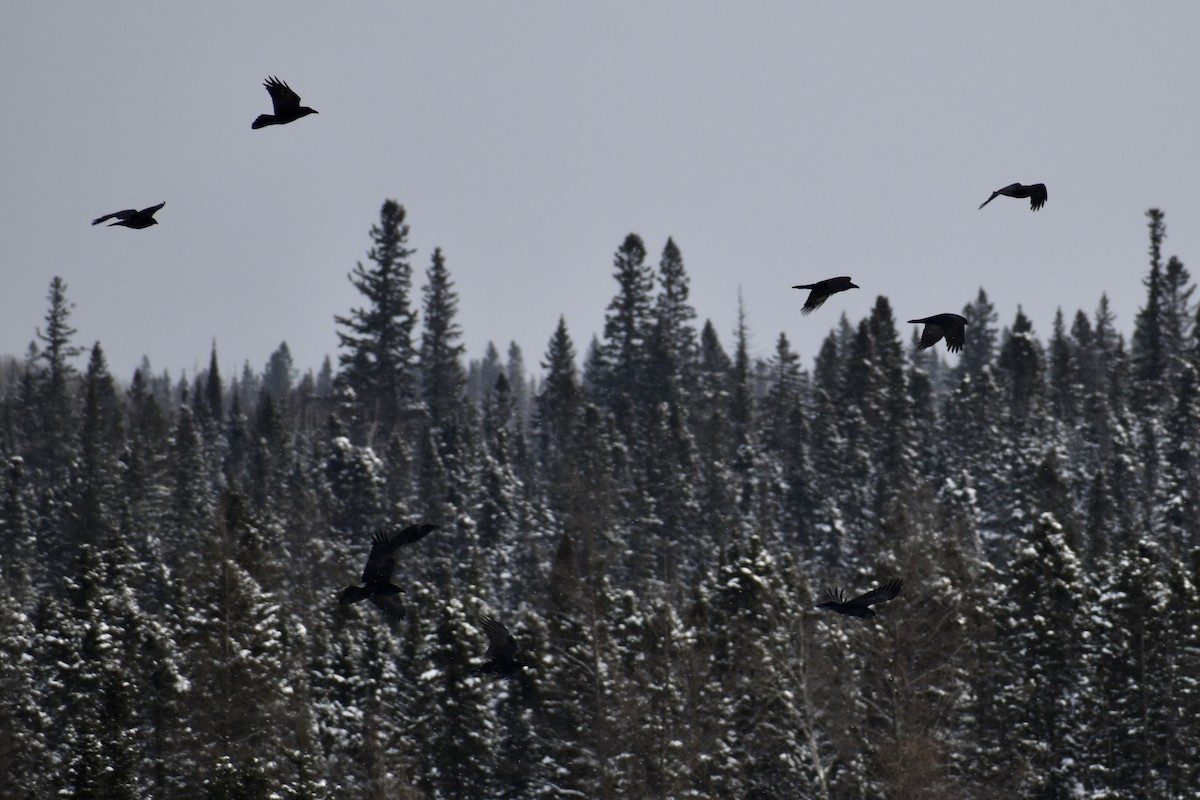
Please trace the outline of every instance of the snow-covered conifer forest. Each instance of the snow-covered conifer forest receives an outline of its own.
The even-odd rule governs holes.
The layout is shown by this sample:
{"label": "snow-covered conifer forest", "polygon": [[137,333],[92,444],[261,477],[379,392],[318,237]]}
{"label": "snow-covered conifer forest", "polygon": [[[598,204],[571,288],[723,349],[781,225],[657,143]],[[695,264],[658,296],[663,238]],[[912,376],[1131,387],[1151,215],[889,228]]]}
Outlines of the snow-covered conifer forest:
{"label": "snow-covered conifer forest", "polygon": [[[362,302],[334,320],[342,346],[320,371],[297,370],[285,343],[259,368],[219,362],[190,375],[146,364],[132,376],[111,375],[101,346],[71,326],[69,286],[55,278],[28,352],[0,366],[0,798],[1104,798],[1193,796],[1200,784],[1200,312],[1184,263],[1163,253],[1164,215],[1151,209],[1144,299],[1135,320],[1116,321],[1102,296],[1037,332],[1018,308],[1001,313],[973,286],[959,311],[970,321],[962,354],[948,362],[941,347],[923,351],[883,295],[864,320],[840,318],[836,295],[807,321],[828,334],[810,370],[785,336],[757,330],[770,352],[750,353],[748,327],[718,333],[690,307],[683,252],[668,239],[657,258],[635,234],[618,243],[603,335],[576,343],[564,320],[531,360],[514,346],[466,364],[453,279],[440,250],[414,265],[403,206],[388,200],[372,228],[367,258],[350,275]],[[440,528],[396,552],[406,617],[393,621],[369,603],[338,604],[339,592],[359,581],[374,531],[420,522]],[[508,627],[530,665],[511,680],[471,673],[485,659],[484,613]],[[902,577],[903,592],[864,620],[814,608],[826,586],[857,593]]]}

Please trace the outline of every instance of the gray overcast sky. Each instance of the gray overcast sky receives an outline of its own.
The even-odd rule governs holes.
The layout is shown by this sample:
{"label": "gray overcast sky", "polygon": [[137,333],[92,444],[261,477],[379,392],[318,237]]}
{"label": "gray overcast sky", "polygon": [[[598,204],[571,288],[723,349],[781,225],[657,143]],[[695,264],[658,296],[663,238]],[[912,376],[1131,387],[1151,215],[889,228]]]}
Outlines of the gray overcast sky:
{"label": "gray overcast sky", "polygon": [[[729,348],[741,289],[756,355],[766,355],[784,331],[807,364],[843,310],[856,322],[883,293],[902,319],[961,309],[983,285],[1007,326],[1021,303],[1045,338],[1056,307],[1091,314],[1106,290],[1126,334],[1144,294],[1149,206],[1166,211],[1169,255],[1196,253],[1200,3],[721,3],[693,2],[141,3],[8,2],[0,10],[0,353],[23,354],[45,312],[48,284],[55,274],[67,280],[78,344],[102,343],[114,373],[127,380],[144,353],[157,371],[203,368],[213,338],[227,377],[246,360],[257,370],[284,339],[302,370],[337,352],[334,317],[362,301],[345,276],[369,248],[368,232],[385,197],[407,208],[418,301],[432,249],[442,247],[460,299],[459,318],[470,358],[515,339],[534,370],[562,313],[581,357],[613,294],[612,254],[629,231],[641,234],[655,266],[669,235],[682,249],[700,322],[710,317]],[[249,123],[270,106],[261,81],[276,74],[321,113],[290,125],[251,131]],[[864,289],[836,296],[812,317],[798,314],[805,296],[790,284],[848,273]],[[158,226],[142,231],[89,226],[96,215],[165,201]],[[1047,183],[1050,201],[1039,213],[1005,197],[977,212],[991,191],[1014,181]]]}

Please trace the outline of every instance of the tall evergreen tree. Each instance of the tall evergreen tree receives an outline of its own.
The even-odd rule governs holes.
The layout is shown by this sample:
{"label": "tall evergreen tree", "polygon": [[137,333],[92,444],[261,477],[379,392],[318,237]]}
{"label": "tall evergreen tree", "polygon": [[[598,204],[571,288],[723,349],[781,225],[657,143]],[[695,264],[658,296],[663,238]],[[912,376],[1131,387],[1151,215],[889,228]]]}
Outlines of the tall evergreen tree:
{"label": "tall evergreen tree", "polygon": [[555,458],[568,448],[572,432],[575,427],[582,401],[581,388],[578,383],[574,347],[566,327],[565,318],[560,317],[557,327],[549,342],[542,368],[546,371],[536,402],[537,412],[535,418],[543,458],[546,464],[552,464]]}
{"label": "tall evergreen tree", "polygon": [[66,283],[57,276],[52,279],[48,296],[49,306],[45,318],[45,333],[39,328],[37,335],[44,345],[33,360],[44,366],[30,375],[34,383],[26,396],[33,402],[34,423],[24,427],[33,432],[27,454],[29,471],[37,476],[36,482],[40,485],[39,517],[44,534],[38,539],[52,563],[58,563],[62,553],[70,551],[71,543],[64,538],[69,527],[66,523],[67,509],[65,493],[73,478],[73,465],[77,463],[78,447],[78,415],[74,394],[77,372],[70,360],[83,351],[70,342],[76,331],[67,323],[73,304],[66,300]]}
{"label": "tall evergreen tree", "polygon": [[79,501],[75,506],[75,520],[79,528],[77,541],[98,545],[107,541],[119,523],[121,456],[125,446],[125,432],[114,381],[108,371],[103,353],[98,342],[93,348],[83,384],[84,404],[81,437],[81,460],[78,479]]}
{"label": "tall evergreen tree", "polygon": [[478,637],[477,628],[468,621],[466,606],[458,596],[443,597],[439,600],[430,632],[423,643],[428,667],[418,676],[424,701],[417,727],[423,734],[428,755],[420,760],[420,780],[432,798],[495,797],[488,778],[494,769],[487,744],[496,723],[485,695],[486,687],[483,681],[468,679],[468,648]]}
{"label": "tall evergreen tree", "polygon": [[1045,394],[1045,367],[1043,347],[1033,333],[1032,324],[1019,307],[1011,330],[1006,331],[997,364],[999,377],[1007,396],[1007,406],[1010,410],[1010,421],[1017,431],[1040,429],[1042,404]]}
{"label": "tall evergreen tree", "polygon": [[1133,380],[1139,388],[1132,396],[1135,407],[1140,410],[1157,407],[1163,399],[1163,391],[1168,369],[1168,350],[1164,328],[1164,294],[1161,247],[1166,235],[1164,217],[1160,210],[1151,208],[1146,214],[1149,219],[1151,260],[1149,273],[1143,282],[1147,290],[1146,304],[1139,311],[1135,318],[1135,324],[1132,340]]}
{"label": "tall evergreen tree", "polygon": [[338,356],[342,372],[339,377],[354,393],[354,404],[367,428],[376,425],[388,431],[399,421],[403,409],[415,400],[415,371],[416,352],[412,338],[417,316],[411,307],[412,270],[407,260],[413,251],[406,247],[409,229],[405,221],[405,208],[394,200],[386,200],[381,208],[379,224],[372,226],[370,233],[373,245],[368,253],[369,267],[359,262],[349,276],[350,281],[366,300],[366,306],[351,309],[349,316],[335,316],[335,322],[345,330],[338,330],[339,344],[345,350]]}
{"label": "tall evergreen tree", "polygon": [[285,340],[271,355],[263,373],[263,381],[264,387],[276,401],[282,401],[292,389],[296,373],[292,356]]}
{"label": "tall evergreen tree", "polygon": [[653,316],[653,331],[649,349],[652,397],[659,402],[678,402],[683,393],[690,393],[694,387],[694,365],[697,348],[696,333],[692,323],[696,315],[694,310],[688,303],[689,283],[681,252],[672,239],[668,239],[659,264],[658,277],[659,292],[656,298]]}
{"label": "tall evergreen tree", "polygon": [[1162,322],[1163,342],[1167,357],[1167,364],[1171,379],[1177,376],[1179,365],[1186,357],[1186,352],[1191,336],[1191,328],[1196,310],[1190,299],[1196,288],[1191,282],[1189,271],[1176,256],[1170,256],[1162,276]]}
{"label": "tall evergreen tree", "polygon": [[959,373],[977,379],[984,368],[992,364],[995,357],[998,338],[997,326],[998,316],[984,289],[981,287],[974,301],[964,306],[962,314],[969,322],[970,328],[965,340],[958,367]]}
{"label": "tall evergreen tree", "polygon": [[461,361],[465,346],[460,343],[461,331],[455,320],[457,297],[440,249],[435,249],[427,273],[427,283],[424,289],[424,326],[420,349],[420,368],[423,398],[432,424],[436,426],[455,413],[462,401],[466,377]]}
{"label": "tall evergreen tree", "polygon": [[523,431],[527,432],[527,428],[530,421],[531,382],[527,374],[522,350],[516,342],[511,341],[507,353],[507,361],[505,372],[513,397],[515,421]]}
{"label": "tall evergreen tree", "polygon": [[1181,703],[1182,654],[1181,643],[1194,638],[1194,631],[1175,627],[1177,602],[1166,582],[1163,550],[1144,537],[1115,554],[1110,584],[1100,597],[1098,613],[1094,617],[1101,626],[1091,641],[1094,650],[1095,702],[1082,709],[1090,735],[1085,739],[1093,750],[1088,761],[1093,765],[1091,783],[1115,796],[1171,797],[1172,772],[1182,771],[1174,756],[1181,751],[1179,719],[1174,716]]}
{"label": "tall evergreen tree", "polygon": [[645,261],[646,251],[641,239],[635,234],[629,234],[614,256],[614,276],[618,284],[618,291],[609,304],[606,314],[604,331],[603,362],[607,368],[600,390],[604,406],[614,413],[623,431],[635,431],[635,410],[646,400],[648,345],[653,329],[652,304],[653,273]]}
{"label": "tall evergreen tree", "polygon": [[1081,739],[1088,733],[1077,726],[1078,714],[1084,700],[1079,676],[1085,673],[1083,644],[1088,638],[1094,592],[1054,516],[1047,513],[1033,523],[1030,541],[1023,544],[1011,569],[1007,593],[998,612],[1001,627],[999,655],[1008,683],[993,699],[1012,740],[1005,745],[1012,792],[1017,796],[1068,798],[1082,778]]}
{"label": "tall evergreen tree", "polygon": [[1164,473],[1159,487],[1160,496],[1154,500],[1157,526],[1165,536],[1168,552],[1185,553],[1200,545],[1200,453],[1196,452],[1200,444],[1200,380],[1191,365],[1184,365],[1180,375],[1173,408],[1168,409],[1164,427]]}

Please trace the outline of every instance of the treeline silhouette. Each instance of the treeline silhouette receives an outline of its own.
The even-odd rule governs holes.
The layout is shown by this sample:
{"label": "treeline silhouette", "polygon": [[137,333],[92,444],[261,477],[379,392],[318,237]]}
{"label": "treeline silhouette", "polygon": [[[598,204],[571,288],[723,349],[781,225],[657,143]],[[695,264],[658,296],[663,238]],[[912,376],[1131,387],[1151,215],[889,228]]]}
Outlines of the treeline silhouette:
{"label": "treeline silhouette", "polygon": [[[0,369],[0,797],[237,798],[1181,797],[1200,786],[1200,512],[1200,313],[1184,263],[1163,257],[1164,215],[1151,209],[1146,297],[1127,345],[1103,296],[1092,313],[1059,314],[1044,341],[1021,311],[1004,327],[983,289],[961,309],[971,328],[953,365],[898,323],[885,296],[857,323],[841,317],[807,370],[782,333],[765,357],[750,354],[744,314],[730,342],[696,318],[681,250],[669,239],[655,267],[639,237],[629,234],[613,254],[614,292],[602,331],[581,353],[561,320],[532,376],[518,347],[465,364],[454,285],[443,252],[434,249],[417,298],[403,206],[385,201],[365,260],[349,273],[363,304],[338,317],[338,361],[299,375],[283,343],[263,367],[225,376],[214,347],[207,370],[175,379],[144,364],[124,386],[109,373],[101,346],[79,347],[63,280],[52,281],[47,312],[25,357]],[[418,523],[439,527],[402,556],[406,616],[392,619],[365,603],[339,603],[343,587],[387,585],[390,568],[371,571],[372,536]],[[875,587],[894,598],[872,619],[818,610],[825,586]]]}

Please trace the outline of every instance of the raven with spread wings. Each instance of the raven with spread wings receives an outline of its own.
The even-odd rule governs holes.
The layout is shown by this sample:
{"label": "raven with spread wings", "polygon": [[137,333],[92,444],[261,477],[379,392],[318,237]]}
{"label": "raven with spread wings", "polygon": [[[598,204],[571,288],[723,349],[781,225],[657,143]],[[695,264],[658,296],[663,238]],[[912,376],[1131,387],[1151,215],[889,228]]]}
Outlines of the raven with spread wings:
{"label": "raven with spread wings", "polygon": [[489,639],[489,645],[485,655],[489,660],[473,669],[472,674],[493,674],[507,679],[515,677],[521,669],[530,665],[516,660],[518,649],[517,643],[506,627],[492,617],[487,615],[479,617],[480,626]]}
{"label": "raven with spread wings", "polygon": [[844,591],[839,588],[826,588],[824,595],[824,601],[818,604],[817,608],[829,609],[841,614],[846,615],[867,618],[878,616],[869,606],[891,600],[899,595],[903,583],[901,579],[895,578],[876,588],[852,599],[846,600]]}
{"label": "raven with spread wings", "polygon": [[110,224],[109,227],[116,226],[123,226],[134,229],[143,229],[158,224],[153,215],[165,206],[165,202],[141,210],[127,209],[105,215],[93,220],[92,225],[97,225],[109,219],[117,219],[117,221]]}
{"label": "raven with spread wings", "polygon": [[831,294],[859,287],[851,281],[849,276],[841,276],[823,280],[810,284],[796,285],[791,288],[811,290],[801,311],[805,316],[821,306]]}
{"label": "raven with spread wings", "polygon": [[267,79],[263,85],[267,90],[273,102],[274,114],[263,114],[257,117],[252,124],[252,129],[257,129],[271,125],[280,125],[289,123],[307,115],[319,113],[314,109],[300,105],[300,97],[287,84],[272,76]]}
{"label": "raven with spread wings", "polygon": [[376,531],[362,577],[363,586],[347,586],[339,597],[339,603],[346,604],[369,600],[392,619],[400,619],[406,616],[403,605],[398,595],[405,590],[392,583],[391,578],[396,565],[395,551],[403,545],[417,542],[439,526],[428,524],[410,526],[389,535],[385,530]]}
{"label": "raven with spread wings", "polygon": [[943,313],[924,318],[909,320],[909,324],[925,324],[917,350],[919,351],[933,346],[944,337],[946,342],[946,349],[950,352],[957,352],[961,350],[965,341],[965,327],[969,322],[961,315],[950,313]]}
{"label": "raven with spread wings", "polygon": [[1031,211],[1037,211],[1045,204],[1048,198],[1047,187],[1041,183],[1029,185],[1015,183],[997,190],[985,201],[979,206],[980,210],[998,196],[1004,196],[1021,199],[1030,198]]}

